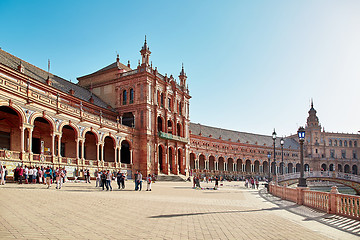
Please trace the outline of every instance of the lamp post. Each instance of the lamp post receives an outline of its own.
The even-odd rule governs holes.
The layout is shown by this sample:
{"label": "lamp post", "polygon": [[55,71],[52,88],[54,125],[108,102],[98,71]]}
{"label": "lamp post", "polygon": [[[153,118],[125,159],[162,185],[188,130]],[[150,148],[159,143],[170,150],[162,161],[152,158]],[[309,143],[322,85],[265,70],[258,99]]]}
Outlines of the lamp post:
{"label": "lamp post", "polygon": [[304,167],[303,150],[303,145],[305,138],[305,129],[302,127],[301,126],[298,130],[298,136],[300,144],[300,176],[299,180],[298,187],[307,187],[306,180],[304,177]]}
{"label": "lamp post", "polygon": [[283,152],[284,140],[282,137],[280,140],[281,148],[282,162],[281,171],[282,169],[282,175],[284,175],[284,165],[283,156]]}
{"label": "lamp post", "polygon": [[273,157],[274,156],[273,160],[274,166],[274,177],[276,177],[276,158],[275,145],[276,135],[275,128],[272,134],[274,153]]}
{"label": "lamp post", "polygon": [[268,169],[269,167],[268,172],[268,183],[270,183],[271,179],[271,165],[270,161],[271,155],[269,151],[267,157],[268,155]]}

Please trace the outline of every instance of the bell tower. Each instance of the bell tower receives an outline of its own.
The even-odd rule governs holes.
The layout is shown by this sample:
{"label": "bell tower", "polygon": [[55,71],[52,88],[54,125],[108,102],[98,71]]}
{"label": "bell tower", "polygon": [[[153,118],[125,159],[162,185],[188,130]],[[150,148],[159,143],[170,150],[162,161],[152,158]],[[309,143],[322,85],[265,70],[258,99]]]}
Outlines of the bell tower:
{"label": "bell tower", "polygon": [[186,72],[185,74],[183,63],[182,65],[182,69],[179,76],[180,82],[180,86],[185,88],[186,86],[186,78],[187,80]]}
{"label": "bell tower", "polygon": [[148,66],[149,64],[149,59],[151,52],[148,47],[146,39],[146,34],[145,36],[145,41],[143,46],[141,50],[140,51],[142,58],[142,65]]}

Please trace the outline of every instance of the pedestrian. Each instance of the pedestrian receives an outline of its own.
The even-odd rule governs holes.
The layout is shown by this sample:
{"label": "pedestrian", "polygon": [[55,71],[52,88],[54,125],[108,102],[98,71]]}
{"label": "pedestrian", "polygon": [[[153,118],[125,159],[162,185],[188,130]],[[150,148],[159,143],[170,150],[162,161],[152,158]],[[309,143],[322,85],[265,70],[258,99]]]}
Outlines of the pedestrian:
{"label": "pedestrian", "polygon": [[32,182],[33,172],[33,167],[30,167],[29,170],[28,175],[29,173],[28,180],[29,184],[33,183]]}
{"label": "pedestrian", "polygon": [[87,182],[90,183],[91,183],[90,179],[91,180],[90,172],[88,168],[86,172],[87,172]]}
{"label": "pedestrian", "polygon": [[219,179],[217,175],[215,178],[215,189],[219,188],[218,187]]}
{"label": "pedestrian", "polygon": [[139,190],[138,189],[138,176],[139,172],[137,170],[135,174],[134,173],[135,187],[135,191]]}
{"label": "pedestrian", "polygon": [[118,189],[120,189],[121,185],[121,181],[122,175],[120,171],[120,169],[117,173],[116,177],[118,186]]}
{"label": "pedestrian", "polygon": [[41,167],[42,168],[38,168],[38,182],[39,184],[43,183],[43,168]]}
{"label": "pedestrian", "polygon": [[102,189],[103,191],[106,184],[106,178],[107,178],[105,170],[103,170],[101,176],[101,183]]}
{"label": "pedestrian", "polygon": [[259,186],[259,180],[257,179],[255,181],[256,187],[258,190]]}
{"label": "pedestrian", "polygon": [[37,176],[37,169],[35,166],[33,169],[33,174],[32,181],[35,185],[36,184]]}
{"label": "pedestrian", "polygon": [[19,184],[22,184],[22,180],[24,172],[24,170],[21,165],[18,169],[18,176]]}
{"label": "pedestrian", "polygon": [[45,177],[48,190],[51,186],[51,175],[52,173],[50,167],[48,166],[45,171],[44,177]]}
{"label": "pedestrian", "polygon": [[88,180],[87,175],[87,171],[85,168],[83,171],[85,183],[87,183]]}
{"label": "pedestrian", "polygon": [[26,184],[28,184],[29,169],[28,169],[27,165],[25,165],[24,172],[24,179]]}
{"label": "pedestrian", "polygon": [[98,169],[95,173],[96,177],[96,187],[101,187],[101,173]]}
{"label": "pedestrian", "polygon": [[6,167],[1,165],[0,168],[1,181],[0,182],[1,185],[5,185],[5,171]]}
{"label": "pedestrian", "polygon": [[121,180],[121,186],[123,190],[125,187],[125,174],[123,173],[121,173],[121,178],[120,182]]}
{"label": "pedestrian", "polygon": [[142,179],[143,177],[140,171],[139,170],[138,177],[138,183],[139,191],[143,190],[142,189]]}
{"label": "pedestrian", "polygon": [[146,179],[147,183],[147,190],[145,191],[151,191],[151,184],[152,180],[151,175],[150,173]]}
{"label": "pedestrian", "polygon": [[56,180],[57,181],[57,185],[56,189],[61,189],[61,188],[63,184],[63,180],[65,176],[65,174],[64,170],[60,168],[58,171]]}
{"label": "pedestrian", "polygon": [[110,191],[112,191],[111,180],[112,182],[112,176],[113,176],[111,172],[108,170],[107,172],[106,183],[107,192],[108,191],[110,187]]}

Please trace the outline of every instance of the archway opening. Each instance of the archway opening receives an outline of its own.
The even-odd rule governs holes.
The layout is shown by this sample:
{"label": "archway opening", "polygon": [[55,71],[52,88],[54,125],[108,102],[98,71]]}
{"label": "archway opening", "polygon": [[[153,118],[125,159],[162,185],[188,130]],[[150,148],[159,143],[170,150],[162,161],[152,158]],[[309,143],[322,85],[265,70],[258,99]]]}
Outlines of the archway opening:
{"label": "archway opening", "polygon": [[[35,154],[41,154],[50,155],[50,152],[54,150],[52,148],[51,150],[52,143],[52,139],[51,135],[53,131],[52,132],[52,127],[50,123],[46,119],[42,117],[37,117],[34,122],[34,126],[32,134],[32,152]],[[65,142],[63,145],[63,141],[67,139],[66,138],[66,132],[64,140],[62,137],[61,148],[62,153],[61,151],[62,156],[65,156]],[[73,151],[73,147],[75,150],[75,153],[73,155],[69,153],[69,157],[75,155],[76,157],[76,144],[75,147],[73,146],[69,146],[69,150]],[[75,137],[71,137],[71,132],[70,135],[69,139],[72,139],[72,145],[74,145]],[[63,136],[64,134],[64,129],[63,131]]]}
{"label": "archway opening", "polygon": [[215,169],[215,157],[214,156],[210,156],[209,159],[209,170],[214,171]]}
{"label": "archway opening", "polygon": [[87,131],[85,135],[84,152],[84,158],[88,160],[96,160],[97,158],[97,139],[94,133],[90,131]]}
{"label": "archway opening", "polygon": [[358,170],[357,165],[353,165],[352,168],[352,174],[358,175],[356,174],[358,174]]}
{"label": "archway opening", "polygon": [[108,136],[104,138],[104,162],[115,162],[115,151],[114,147],[115,147],[114,139],[112,137]]}
{"label": "archway opening", "polygon": [[330,164],[329,167],[329,171],[334,171],[334,164]]}
{"label": "archway opening", "polygon": [[158,151],[158,159],[159,169],[162,174],[164,171],[164,150],[162,146],[160,145],[159,144]]}
{"label": "archway opening", "polygon": [[130,145],[128,141],[124,140],[121,143],[121,153],[120,160],[121,158],[121,163],[130,164],[131,162],[130,149]]}
{"label": "archway opening", "polygon": [[342,165],[340,164],[338,164],[338,172],[342,172],[343,170],[342,169]]}
{"label": "archway opening", "polygon": [[237,170],[238,172],[242,172],[242,160],[241,159],[237,159]]}
{"label": "archway opening", "polygon": [[350,173],[350,167],[347,163],[344,167],[344,173]]}
{"label": "archway opening", "polygon": [[221,157],[218,159],[218,163],[219,171],[224,171],[224,159],[225,158]]}
{"label": "archway opening", "polygon": [[177,135],[181,137],[182,137],[181,128],[181,127],[180,123],[177,123]]}
{"label": "archway opening", "polygon": [[21,143],[20,145],[19,141],[21,138],[21,133],[20,128],[21,120],[18,113],[10,107],[2,106],[0,108],[0,149],[4,150],[21,151]]}
{"label": "archway opening", "polygon": [[251,173],[251,161],[250,160],[246,160],[245,165],[245,170],[247,174]]}
{"label": "archway opening", "polygon": [[260,163],[257,159],[254,163],[254,172],[258,174],[259,174],[260,170]]}
{"label": "archway opening", "polygon": [[157,123],[158,131],[164,132],[163,131],[163,122],[161,117],[159,115],[157,119]]}
{"label": "archway opening", "polygon": [[167,123],[167,132],[170,134],[174,133],[173,132],[173,125],[171,120],[168,120]]}
{"label": "archway opening", "polygon": [[190,153],[190,169],[193,169],[191,170],[195,169],[195,159],[196,157],[194,153]]}
{"label": "archway opening", "polygon": [[301,165],[302,164],[298,163],[296,165],[296,172],[300,172],[301,170]]}
{"label": "archway opening", "polygon": [[77,148],[76,150],[76,142],[77,134],[74,128],[69,125],[65,125],[62,129],[61,146],[61,156],[70,158],[74,158],[78,157],[76,155]]}
{"label": "archway opening", "polygon": [[321,166],[321,171],[327,171],[327,166],[324,162]]}
{"label": "archway opening", "polygon": [[288,173],[293,173],[293,164],[292,163],[288,163]]}
{"label": "archway opening", "polygon": [[229,157],[228,162],[227,166],[228,164],[228,169],[227,170],[232,172],[235,170],[233,168],[234,162],[232,158],[230,158]]}
{"label": "archway opening", "polygon": [[199,168],[200,170],[204,170],[205,168],[205,157],[202,153],[199,157]]}

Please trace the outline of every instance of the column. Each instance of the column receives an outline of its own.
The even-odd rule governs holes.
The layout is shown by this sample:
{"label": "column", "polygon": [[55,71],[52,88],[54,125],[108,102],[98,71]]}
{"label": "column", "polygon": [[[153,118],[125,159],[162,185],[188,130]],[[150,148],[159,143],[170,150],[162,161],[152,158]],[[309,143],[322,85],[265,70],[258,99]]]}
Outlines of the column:
{"label": "column", "polygon": [[79,159],[79,143],[80,141],[77,137],[76,142],[76,159]]}
{"label": "column", "polygon": [[115,154],[114,159],[114,161],[116,164],[118,159],[117,158],[118,153],[117,155],[118,151],[118,149],[115,145],[114,150],[114,156]]}
{"label": "column", "polygon": [[242,172],[245,172],[245,164],[242,164]]}
{"label": "column", "polygon": [[130,153],[130,163],[133,164],[133,151],[131,148]]}
{"label": "column", "polygon": [[255,172],[254,169],[254,164],[251,164],[251,172]]}
{"label": "column", "polygon": [[98,143],[96,144],[97,148],[97,152],[96,150],[97,154],[97,159],[95,160],[99,161],[99,150],[100,144]]}
{"label": "column", "polygon": [[55,133],[53,133],[51,134],[52,140],[52,147],[51,148],[52,156],[55,156],[55,137],[56,137]]}
{"label": "column", "polygon": [[20,135],[21,139],[20,142],[21,140],[21,153],[24,153],[25,152],[24,145],[24,130],[25,130],[23,126],[20,126],[21,136]]}
{"label": "column", "polygon": [[85,159],[84,158],[85,153],[84,155],[85,149],[85,140],[82,140],[81,143],[82,143],[81,146],[81,159]]}
{"label": "column", "polygon": [[104,144],[99,145],[101,146],[101,161],[104,161]]}
{"label": "column", "polygon": [[[118,158],[118,162],[121,163],[121,147],[118,147],[118,154],[119,152]],[[155,159],[156,159],[156,150],[155,152]],[[156,161],[156,160],[155,160],[155,161]]]}
{"label": "column", "polygon": [[58,157],[61,157],[61,135],[58,135]]}
{"label": "column", "polygon": [[29,137],[28,135],[28,152],[31,153],[32,153],[32,134],[33,130],[34,129],[30,128],[28,130],[29,135],[28,133]]}
{"label": "column", "polygon": [[224,160],[224,168],[223,166],[225,172],[227,169],[227,164]]}
{"label": "column", "polygon": [[293,173],[296,173],[296,167],[293,167]]}
{"label": "column", "polygon": [[234,163],[234,165],[233,170],[236,171],[237,171],[237,163]]}

